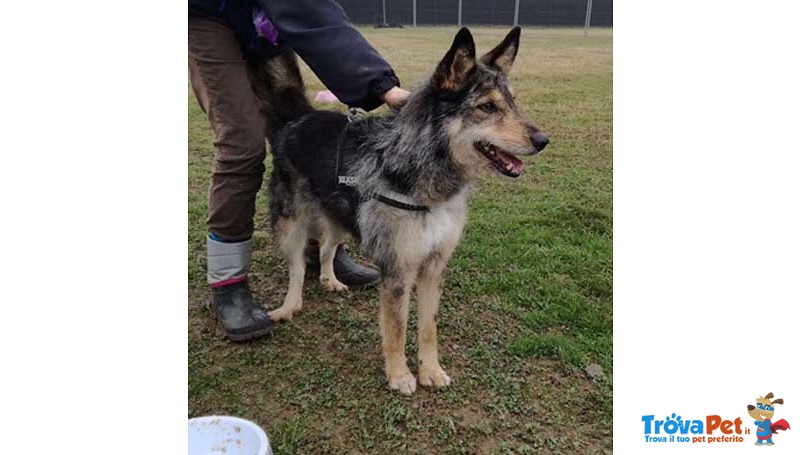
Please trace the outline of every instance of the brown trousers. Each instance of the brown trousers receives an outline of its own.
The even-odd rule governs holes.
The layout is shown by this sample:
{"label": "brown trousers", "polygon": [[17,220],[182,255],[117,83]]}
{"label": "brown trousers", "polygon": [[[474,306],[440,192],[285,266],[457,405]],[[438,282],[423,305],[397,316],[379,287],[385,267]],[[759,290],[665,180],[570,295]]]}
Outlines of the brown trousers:
{"label": "brown trousers", "polygon": [[[215,152],[209,197],[208,229],[223,240],[234,242],[246,240],[253,235],[256,194],[261,187],[265,168],[265,140],[272,142],[274,134],[268,114],[271,78],[264,76],[263,69],[248,63],[245,59],[234,31],[221,21],[193,17],[188,20],[188,56],[191,85],[199,104],[208,117],[215,137],[214,144]],[[300,75],[295,63],[295,71]]]}

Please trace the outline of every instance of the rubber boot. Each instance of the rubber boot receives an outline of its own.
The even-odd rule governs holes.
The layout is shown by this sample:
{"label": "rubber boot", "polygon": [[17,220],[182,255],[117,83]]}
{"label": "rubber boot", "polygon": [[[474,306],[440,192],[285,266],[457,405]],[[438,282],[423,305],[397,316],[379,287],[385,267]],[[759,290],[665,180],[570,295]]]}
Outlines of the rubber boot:
{"label": "rubber boot", "polygon": [[247,341],[270,333],[273,325],[265,308],[256,303],[247,280],[252,249],[252,239],[242,242],[230,243],[221,241],[209,236],[207,242],[208,282],[212,289],[212,297],[208,307],[230,341]]}
{"label": "rubber boot", "polygon": [[[348,287],[357,287],[371,285],[376,283],[380,277],[378,270],[363,266],[355,262],[349,255],[343,245],[339,245],[334,256],[334,273],[337,279]],[[314,275],[318,275],[320,270],[320,262],[319,243],[310,241],[305,251],[306,257],[307,271]]]}

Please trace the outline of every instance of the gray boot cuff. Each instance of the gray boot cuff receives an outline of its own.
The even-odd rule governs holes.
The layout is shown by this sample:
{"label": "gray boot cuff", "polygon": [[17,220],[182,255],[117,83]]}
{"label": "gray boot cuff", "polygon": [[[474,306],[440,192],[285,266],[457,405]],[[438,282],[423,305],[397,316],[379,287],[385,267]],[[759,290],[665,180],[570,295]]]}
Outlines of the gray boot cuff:
{"label": "gray boot cuff", "polygon": [[246,280],[249,270],[252,248],[252,238],[242,242],[232,243],[228,243],[217,241],[207,237],[207,275],[208,281],[211,286],[219,286]]}

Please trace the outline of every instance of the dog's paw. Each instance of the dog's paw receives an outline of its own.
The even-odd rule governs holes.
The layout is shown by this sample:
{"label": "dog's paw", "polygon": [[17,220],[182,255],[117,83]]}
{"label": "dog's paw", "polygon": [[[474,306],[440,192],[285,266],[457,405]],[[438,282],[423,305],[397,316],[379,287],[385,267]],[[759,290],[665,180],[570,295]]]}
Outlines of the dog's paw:
{"label": "dog's paw", "polygon": [[392,378],[391,376],[389,379],[389,385],[390,389],[399,391],[402,395],[411,395],[415,392],[416,388],[416,379],[410,371]]}
{"label": "dog's paw", "polygon": [[419,374],[419,383],[423,386],[429,387],[433,386],[438,388],[442,387],[449,386],[451,382],[451,378],[446,373],[440,366],[437,365],[432,367],[420,367]]}
{"label": "dog's paw", "polygon": [[276,309],[268,313],[269,318],[274,322],[285,321],[291,321],[293,316],[293,310],[289,309],[282,306],[282,307]]}
{"label": "dog's paw", "polygon": [[334,276],[330,276],[320,275],[320,282],[324,289],[331,292],[340,292],[347,291],[348,287],[342,283]]}
{"label": "dog's paw", "polygon": [[269,312],[268,315],[273,322],[284,321],[291,321],[295,313],[302,309],[303,303],[301,298],[293,297],[288,293],[281,307]]}

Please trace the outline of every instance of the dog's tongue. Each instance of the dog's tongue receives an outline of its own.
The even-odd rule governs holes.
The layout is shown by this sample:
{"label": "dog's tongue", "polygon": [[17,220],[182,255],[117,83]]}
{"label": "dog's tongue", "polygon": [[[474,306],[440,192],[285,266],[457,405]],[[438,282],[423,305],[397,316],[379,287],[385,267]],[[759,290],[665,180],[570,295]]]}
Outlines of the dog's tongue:
{"label": "dog's tongue", "polygon": [[514,156],[503,151],[497,148],[496,153],[496,157],[504,170],[510,174],[515,176],[519,176],[523,171],[525,166],[524,162]]}

